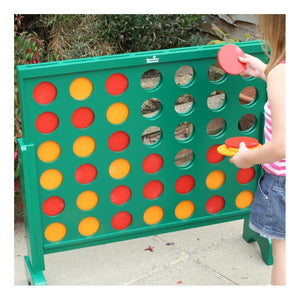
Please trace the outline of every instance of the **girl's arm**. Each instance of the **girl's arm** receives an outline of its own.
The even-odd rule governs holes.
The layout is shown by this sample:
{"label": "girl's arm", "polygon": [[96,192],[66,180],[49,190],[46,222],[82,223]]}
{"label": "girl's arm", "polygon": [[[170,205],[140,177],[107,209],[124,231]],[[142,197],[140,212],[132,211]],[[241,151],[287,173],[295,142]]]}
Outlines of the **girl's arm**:
{"label": "girl's arm", "polygon": [[254,165],[254,164],[271,163],[285,158],[285,64],[280,64],[272,69],[267,76],[267,92],[271,110],[272,118],[272,140],[266,143],[262,146],[254,150],[249,150],[244,143],[241,143],[238,153],[229,160],[240,168],[248,168]]}

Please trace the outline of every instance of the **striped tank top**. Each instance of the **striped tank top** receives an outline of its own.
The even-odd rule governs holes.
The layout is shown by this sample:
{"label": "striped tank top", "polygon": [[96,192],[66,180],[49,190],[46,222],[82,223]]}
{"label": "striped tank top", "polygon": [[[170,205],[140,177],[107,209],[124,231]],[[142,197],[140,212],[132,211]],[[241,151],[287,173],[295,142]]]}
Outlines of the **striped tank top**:
{"label": "striped tank top", "polygon": [[[273,163],[267,164],[262,164],[262,168],[268,172],[274,175],[281,176],[285,176],[286,174],[286,160],[285,158],[283,159]],[[271,141],[272,137],[272,122],[270,105],[269,101],[267,101],[264,107],[265,123],[264,130],[265,142]],[[285,61],[280,62],[285,64]]]}

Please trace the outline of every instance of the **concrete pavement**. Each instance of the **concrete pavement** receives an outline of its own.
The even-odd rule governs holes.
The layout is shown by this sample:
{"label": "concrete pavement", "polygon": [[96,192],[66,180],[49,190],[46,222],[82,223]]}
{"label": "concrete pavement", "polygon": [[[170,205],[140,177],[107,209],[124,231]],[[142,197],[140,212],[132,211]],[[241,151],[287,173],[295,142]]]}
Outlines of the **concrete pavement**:
{"label": "concrete pavement", "polygon": [[[48,285],[176,285],[270,285],[272,266],[267,266],[261,258],[257,243],[247,243],[242,239],[243,220],[230,222],[153,236],[92,247],[46,255],[45,260],[46,269],[44,275]],[[27,285],[23,256],[27,254],[24,224],[15,224],[15,276],[14,281],[15,285]]]}

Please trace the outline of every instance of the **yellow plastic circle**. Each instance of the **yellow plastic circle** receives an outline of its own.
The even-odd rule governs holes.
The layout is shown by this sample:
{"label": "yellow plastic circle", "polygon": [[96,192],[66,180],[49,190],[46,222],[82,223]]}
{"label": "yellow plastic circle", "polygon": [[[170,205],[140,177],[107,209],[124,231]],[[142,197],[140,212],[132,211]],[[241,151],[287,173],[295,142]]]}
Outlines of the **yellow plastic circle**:
{"label": "yellow plastic circle", "polygon": [[92,82],[88,79],[84,77],[82,77],[75,79],[71,84],[69,90],[70,94],[74,99],[79,100],[83,100],[89,97],[91,94],[93,90],[93,86]]}
{"label": "yellow plastic circle", "polygon": [[123,158],[119,159],[118,159],[112,162],[109,168],[109,173],[112,178],[116,179],[120,179],[126,176],[127,176],[130,171],[131,167],[129,162],[125,159],[121,159]]}
{"label": "yellow plastic circle", "polygon": [[77,138],[74,143],[73,146],[73,151],[76,155],[80,157],[84,157],[88,156],[94,152],[96,145],[95,141],[92,137],[88,136],[82,136],[78,138]]}
{"label": "yellow plastic circle", "polygon": [[124,122],[127,118],[129,114],[129,110],[127,106],[123,103],[113,103],[108,109],[106,114],[107,118],[108,121],[113,124],[120,124]]}
{"label": "yellow plastic circle", "polygon": [[40,182],[41,186],[45,189],[50,190],[57,188],[62,183],[63,179],[62,173],[56,169],[50,169],[43,172],[40,178]]}
{"label": "yellow plastic circle", "polygon": [[77,198],[77,199],[76,203],[79,209],[84,210],[89,210],[93,208],[97,205],[99,199],[97,194],[93,191],[83,191]]}
{"label": "yellow plastic circle", "polygon": [[206,184],[209,189],[216,189],[220,187],[224,184],[225,180],[225,176],[224,172],[219,170],[215,170],[208,175],[206,179]]}
{"label": "yellow plastic circle", "polygon": [[186,200],[181,202],[176,206],[175,213],[176,217],[179,219],[185,219],[191,216],[193,213],[195,209],[195,206],[193,202],[188,200]]}
{"label": "yellow plastic circle", "polygon": [[245,190],[247,191],[243,191],[237,195],[235,202],[236,206],[240,209],[246,208],[247,207],[251,205],[254,197],[254,195],[251,191]]}
{"label": "yellow plastic circle", "polygon": [[40,160],[44,162],[51,162],[57,159],[59,156],[61,152],[61,148],[58,143],[57,143],[53,141],[46,141],[40,145],[38,149],[37,154]]}
{"label": "yellow plastic circle", "polygon": [[100,227],[100,223],[99,220],[94,217],[86,217],[79,223],[78,230],[79,231],[81,235],[88,236],[92,235],[96,233]]}
{"label": "yellow plastic circle", "polygon": [[66,226],[64,224],[57,222],[55,223],[49,224],[45,230],[44,235],[47,240],[51,242],[56,242],[64,238],[67,232]]}
{"label": "yellow plastic circle", "polygon": [[160,222],[164,215],[164,212],[162,208],[158,206],[151,206],[153,207],[149,207],[144,213],[144,214],[143,218],[145,223],[149,225],[152,225],[157,223]]}

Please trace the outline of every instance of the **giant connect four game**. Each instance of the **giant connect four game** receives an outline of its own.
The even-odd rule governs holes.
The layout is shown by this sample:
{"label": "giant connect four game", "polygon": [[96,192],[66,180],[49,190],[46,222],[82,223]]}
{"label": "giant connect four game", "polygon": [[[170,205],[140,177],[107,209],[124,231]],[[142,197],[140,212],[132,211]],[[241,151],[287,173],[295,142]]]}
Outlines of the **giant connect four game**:
{"label": "giant connect four game", "polygon": [[[266,86],[263,80],[225,74],[219,67],[217,61],[218,45],[213,45],[98,57],[29,65],[18,66],[23,126],[23,138],[19,140],[19,152],[21,156],[23,201],[27,235],[28,253],[25,259],[29,282],[35,284],[46,284],[43,275],[45,254],[68,250],[234,220],[248,218],[260,171],[259,165],[249,169],[239,169],[229,162],[228,158],[218,153],[217,148],[228,138],[236,136],[247,136],[256,138],[263,144],[263,107],[266,100]],[[266,60],[259,41],[237,43],[245,52]]]}

